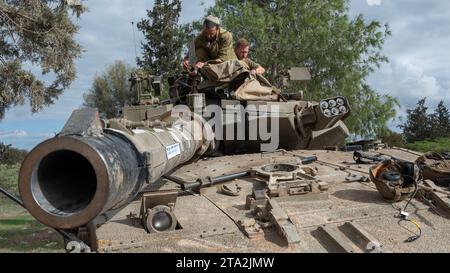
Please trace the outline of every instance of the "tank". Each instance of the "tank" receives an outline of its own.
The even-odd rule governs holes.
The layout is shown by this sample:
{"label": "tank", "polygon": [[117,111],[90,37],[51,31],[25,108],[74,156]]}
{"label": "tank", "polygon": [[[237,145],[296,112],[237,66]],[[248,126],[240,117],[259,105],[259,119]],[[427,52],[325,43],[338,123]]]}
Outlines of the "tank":
{"label": "tank", "polygon": [[[160,77],[135,72],[130,79],[132,89],[138,96],[136,105],[124,107],[122,117],[102,121],[96,109],[81,109],[74,111],[61,132],[33,149],[23,162],[19,178],[19,190],[24,206],[38,221],[61,232],[65,238],[67,252],[369,252],[449,251],[444,240],[434,241],[434,236],[415,241],[413,247],[402,241],[409,236],[392,215],[397,210],[381,199],[369,178],[369,171],[377,162],[354,162],[352,153],[337,150],[337,145],[344,143],[349,133],[344,121],[351,113],[349,102],[343,95],[315,102],[303,100],[302,92],[282,92],[262,79],[244,72],[237,73],[225,81],[205,79],[205,74],[189,71],[168,80],[169,98],[162,100],[161,93],[165,86]],[[422,203],[412,200],[416,212],[434,224],[432,228],[425,227],[426,231],[435,236],[448,225],[448,221],[428,211]],[[414,161],[420,154],[411,151],[396,149],[382,149],[383,155]],[[306,82],[311,77],[305,68],[294,68],[286,72],[286,81]],[[257,87],[249,87],[250,78]]]}

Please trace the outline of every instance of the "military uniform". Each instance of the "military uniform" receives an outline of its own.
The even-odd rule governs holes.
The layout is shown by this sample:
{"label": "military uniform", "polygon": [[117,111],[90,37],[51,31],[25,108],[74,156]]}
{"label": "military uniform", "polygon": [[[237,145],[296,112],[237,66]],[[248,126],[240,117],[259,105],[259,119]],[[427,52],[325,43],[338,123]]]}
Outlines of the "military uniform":
{"label": "military uniform", "polygon": [[251,71],[252,70],[256,70],[257,68],[261,66],[261,65],[255,62],[248,58],[244,58],[246,59],[242,59],[241,62],[242,62],[247,66],[246,68]]}
{"label": "military uniform", "polygon": [[216,38],[213,42],[209,42],[205,36],[206,35],[200,34],[195,40],[196,55],[199,62],[205,62],[215,60],[223,62],[233,60],[237,60],[233,47],[233,38],[232,34],[228,31],[224,29],[220,28]]}

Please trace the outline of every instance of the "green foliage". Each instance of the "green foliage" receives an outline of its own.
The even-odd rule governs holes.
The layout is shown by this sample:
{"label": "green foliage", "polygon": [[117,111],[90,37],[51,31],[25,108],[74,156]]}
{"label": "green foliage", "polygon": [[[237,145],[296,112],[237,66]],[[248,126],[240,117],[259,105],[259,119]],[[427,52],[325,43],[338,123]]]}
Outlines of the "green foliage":
{"label": "green foliage", "polygon": [[251,1],[229,0],[217,0],[215,4],[208,12],[221,18],[223,22],[223,26],[234,34],[235,39],[246,37],[252,44],[251,58],[264,66],[268,72],[268,78],[275,84],[280,86],[283,72],[294,66],[304,66],[310,69],[312,76],[312,80],[308,85],[308,93],[311,99],[317,100],[327,97],[338,95],[344,95],[349,98],[353,111],[353,115],[347,122],[352,133],[365,137],[380,135],[387,129],[387,122],[396,116],[395,106],[399,104],[396,99],[387,95],[380,95],[367,84],[366,79],[371,73],[388,59],[380,53],[386,38],[392,35],[387,24],[383,26],[377,21],[366,22],[362,15],[352,19],[347,16],[349,0],[267,0]]}
{"label": "green foliage", "polygon": [[28,152],[29,151],[14,148],[10,145],[6,145],[0,142],[0,164],[8,165],[12,165],[19,164],[23,161]]}
{"label": "green foliage", "polygon": [[[32,0],[24,1],[6,0],[0,2],[0,121],[4,116],[6,110],[12,106],[21,105],[28,99],[30,103],[32,111],[35,112],[53,103],[58,97],[71,83],[75,78],[76,74],[74,60],[81,56],[81,46],[73,39],[79,28],[71,20],[71,11],[79,17],[86,9],[81,4],[69,5],[66,0]],[[51,73],[54,78],[53,82],[48,85],[24,67],[30,64],[39,67],[43,75]]]}
{"label": "green foliage", "polygon": [[386,144],[390,147],[405,147],[406,143],[401,134],[388,130],[380,137],[382,141],[382,142]]}
{"label": "green foliage", "polygon": [[439,138],[450,137],[450,116],[449,109],[444,105],[444,101],[440,101],[434,113],[430,115],[431,124],[432,128],[432,134],[433,138]]}
{"label": "green foliage", "polygon": [[433,114],[427,114],[428,108],[426,105],[426,98],[422,98],[417,104],[416,109],[407,109],[407,115],[406,122],[399,127],[403,130],[403,135],[408,143],[412,143],[427,140],[450,137],[450,114],[448,108],[445,106],[443,101],[440,102]]}
{"label": "green foliage", "polygon": [[407,142],[410,143],[427,139],[431,138],[431,125],[430,118],[427,113],[428,108],[425,104],[426,102],[426,98],[423,98],[417,103],[417,107],[414,109],[407,109],[407,118],[405,123],[399,127],[403,130],[403,134]]}
{"label": "green foliage", "polygon": [[138,66],[146,70],[151,74],[161,76],[165,79],[170,76],[175,75],[181,70],[182,56],[181,56],[183,48],[187,41],[188,26],[178,25],[181,11],[181,0],[156,0],[153,9],[147,11],[148,18],[141,20],[137,25],[138,29],[145,35],[145,42],[142,43],[143,55],[137,61]]}
{"label": "green foliage", "polygon": [[0,167],[0,186],[4,188],[6,190],[17,195],[18,195],[18,175],[20,167],[17,163],[17,165],[7,165],[1,164]]}
{"label": "green foliage", "polygon": [[[20,167],[20,164],[14,165],[4,165],[0,164],[0,187],[17,196],[19,195],[18,186],[18,175]],[[18,206],[10,200],[4,195],[0,194],[0,216],[11,215],[15,215],[19,213],[23,213],[25,211],[20,207]]]}
{"label": "green foliage", "polygon": [[64,246],[61,236],[51,229],[41,224],[29,215],[20,215],[12,217],[8,217],[5,219],[0,218],[0,253],[8,252],[33,253],[59,253],[63,252]]}
{"label": "green foliage", "polygon": [[125,105],[131,105],[137,98],[137,94],[130,92],[130,87],[129,78],[133,70],[130,66],[121,61],[117,61],[112,65],[108,66],[106,70],[101,76],[95,75],[93,84],[88,93],[84,95],[84,106],[97,108],[103,117],[109,118],[114,118],[119,116],[122,109]]}
{"label": "green foliage", "polygon": [[409,149],[421,152],[436,152],[441,153],[450,151],[450,138],[439,138],[441,139],[420,141],[413,143],[407,145],[408,149]]}

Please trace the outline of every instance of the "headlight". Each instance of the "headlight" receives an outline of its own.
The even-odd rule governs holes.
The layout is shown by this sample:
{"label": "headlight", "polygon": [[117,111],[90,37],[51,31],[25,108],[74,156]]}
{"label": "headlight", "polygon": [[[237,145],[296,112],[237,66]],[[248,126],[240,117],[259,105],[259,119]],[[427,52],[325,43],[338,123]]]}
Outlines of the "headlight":
{"label": "headlight", "polygon": [[345,101],[341,98],[339,98],[336,100],[337,104],[337,105],[342,106],[346,105],[345,104]]}
{"label": "headlight", "polygon": [[346,113],[347,112],[347,108],[345,106],[341,106],[339,109],[340,112],[342,113]]}
{"label": "headlight", "polygon": [[169,230],[172,225],[172,222],[173,220],[170,214],[166,212],[159,212],[155,214],[152,219],[152,225],[156,230],[161,232],[164,231]]}
{"label": "headlight", "polygon": [[157,233],[175,230],[177,222],[176,217],[169,207],[165,206],[157,206],[152,209],[148,209],[148,210],[144,218],[144,222],[143,223],[147,230],[151,233]]}
{"label": "headlight", "polygon": [[332,114],[331,110],[327,109],[325,110],[324,111],[324,115],[327,117],[331,117],[332,115]]}

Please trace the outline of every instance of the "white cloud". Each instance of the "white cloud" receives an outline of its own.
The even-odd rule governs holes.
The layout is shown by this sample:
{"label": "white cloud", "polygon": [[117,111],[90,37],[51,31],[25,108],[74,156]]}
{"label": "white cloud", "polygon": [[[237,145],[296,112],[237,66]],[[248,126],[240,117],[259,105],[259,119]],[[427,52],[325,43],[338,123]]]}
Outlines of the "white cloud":
{"label": "white cloud", "polygon": [[16,130],[12,131],[0,131],[0,142],[7,145],[11,144],[13,147],[23,149],[30,150],[40,143],[47,139],[54,137],[55,135],[54,133],[44,132],[34,132],[22,130]]}
{"label": "white cloud", "polygon": [[429,104],[435,106],[440,100],[445,99],[448,104],[450,101],[441,94],[445,94],[445,90],[438,78],[428,71],[421,67],[420,62],[407,58],[392,59],[390,64],[382,66],[381,70],[377,72],[370,77],[369,82],[375,89],[382,93],[391,95],[399,99],[402,106],[402,110],[413,107],[420,99],[426,97]]}
{"label": "white cloud", "polygon": [[29,136],[27,132],[23,130],[15,130],[13,131],[0,131],[0,141],[3,138],[13,138],[15,137],[20,138],[27,137]]}
{"label": "white cloud", "polygon": [[430,100],[434,100],[439,99],[440,95],[443,91],[438,81],[434,76],[427,73],[420,65],[420,63],[416,63],[410,59],[402,59],[394,61],[393,65],[395,70],[393,75],[394,79],[391,79],[398,81],[396,82],[402,86],[397,86],[402,92],[396,96],[401,97],[407,94],[412,98],[419,99],[425,97],[429,98]]}
{"label": "white cloud", "polygon": [[374,6],[374,5],[378,6],[381,5],[381,0],[366,0],[368,5],[370,6]]}

